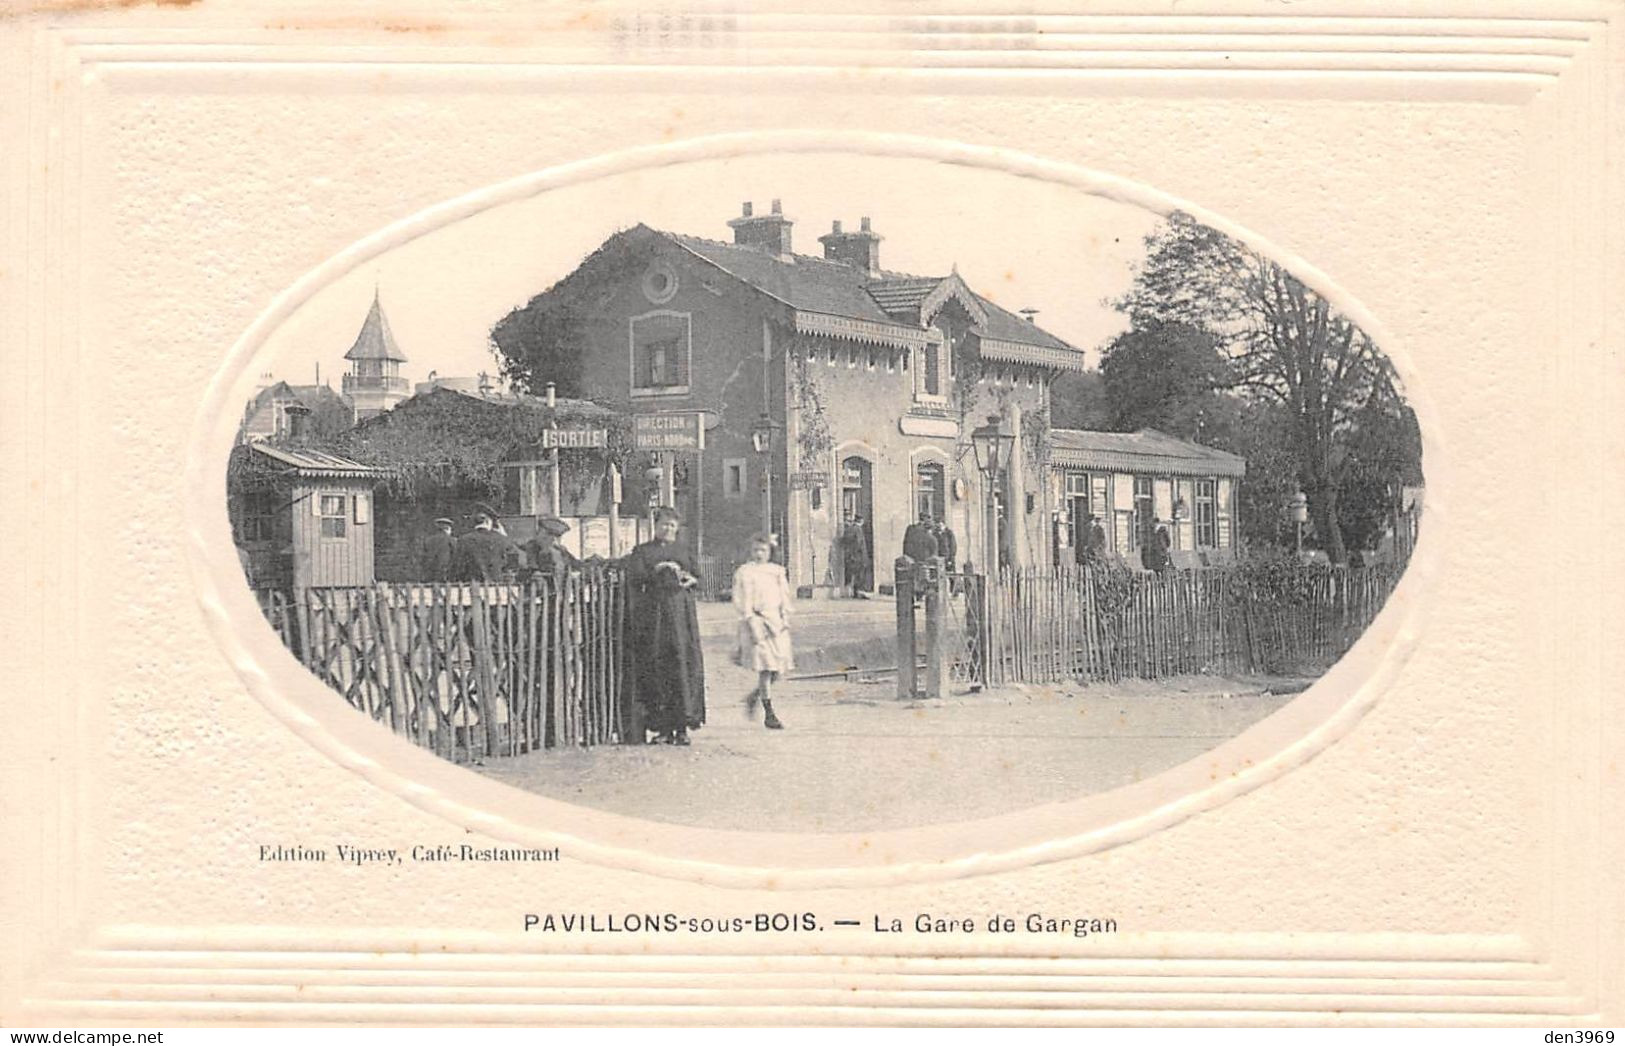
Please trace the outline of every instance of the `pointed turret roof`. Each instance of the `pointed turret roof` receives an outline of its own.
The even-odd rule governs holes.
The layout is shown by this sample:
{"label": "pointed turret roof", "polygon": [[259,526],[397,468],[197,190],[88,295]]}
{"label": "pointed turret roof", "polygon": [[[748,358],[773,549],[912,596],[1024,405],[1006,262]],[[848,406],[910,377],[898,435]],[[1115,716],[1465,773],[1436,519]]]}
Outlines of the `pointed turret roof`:
{"label": "pointed turret roof", "polygon": [[407,362],[406,358],[397,345],[382,309],[376,289],[374,300],[362,327],[354,343],[344,356],[348,360],[379,359]]}

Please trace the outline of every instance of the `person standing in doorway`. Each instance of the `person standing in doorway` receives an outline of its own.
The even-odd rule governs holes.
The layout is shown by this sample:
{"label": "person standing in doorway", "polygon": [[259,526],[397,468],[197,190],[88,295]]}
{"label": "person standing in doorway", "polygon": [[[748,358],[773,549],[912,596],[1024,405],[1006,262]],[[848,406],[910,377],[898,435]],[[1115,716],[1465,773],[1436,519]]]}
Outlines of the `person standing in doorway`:
{"label": "person standing in doorway", "polygon": [[749,559],[735,571],[731,601],[741,617],[738,632],[737,663],[758,673],[757,687],[746,697],[747,714],[754,716],[758,701],[765,711],[764,726],[772,731],[784,728],[773,707],[771,684],[794,667],[789,624],[792,599],[784,566],[772,562],[773,540],[769,535],[759,534],[752,538]]}
{"label": "person standing in doorway", "polygon": [[1147,569],[1159,573],[1168,571],[1172,565],[1170,537],[1166,527],[1159,522],[1155,522],[1155,528],[1142,552],[1142,565]]}
{"label": "person standing in doorway", "polygon": [[871,546],[868,540],[864,521],[861,516],[854,515],[847,521],[840,538],[845,583],[851,587],[851,595],[855,598],[867,598],[867,594],[872,588],[872,561],[870,553]]}
{"label": "person standing in doorway", "polygon": [[956,571],[957,541],[953,532],[941,518],[935,521],[934,535],[937,545],[937,555],[944,559],[946,564],[946,569],[950,572]]}

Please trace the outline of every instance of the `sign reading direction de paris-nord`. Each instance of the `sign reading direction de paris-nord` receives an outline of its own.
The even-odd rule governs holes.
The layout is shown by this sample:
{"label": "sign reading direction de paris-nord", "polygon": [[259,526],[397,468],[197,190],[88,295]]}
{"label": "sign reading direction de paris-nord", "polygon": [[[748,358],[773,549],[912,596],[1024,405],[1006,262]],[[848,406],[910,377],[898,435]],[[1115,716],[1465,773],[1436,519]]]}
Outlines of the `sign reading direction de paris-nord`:
{"label": "sign reading direction de paris-nord", "polygon": [[653,451],[682,451],[698,452],[704,449],[703,412],[670,412],[664,413],[638,414],[634,418],[634,445],[636,450]]}

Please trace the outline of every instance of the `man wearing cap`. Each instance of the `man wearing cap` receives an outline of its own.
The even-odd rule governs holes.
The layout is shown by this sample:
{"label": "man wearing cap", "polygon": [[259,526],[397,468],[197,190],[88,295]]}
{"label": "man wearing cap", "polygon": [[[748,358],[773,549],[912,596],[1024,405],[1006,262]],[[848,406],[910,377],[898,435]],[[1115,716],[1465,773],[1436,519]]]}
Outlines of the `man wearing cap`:
{"label": "man wearing cap", "polygon": [[576,557],[558,544],[558,539],[569,531],[569,526],[557,517],[547,516],[538,518],[536,535],[523,546],[529,568],[534,571],[556,575],[580,567],[580,562]]}
{"label": "man wearing cap", "polygon": [[474,507],[475,526],[473,530],[457,539],[453,556],[453,572],[457,580],[484,582],[499,582],[503,580],[508,560],[518,552],[513,542],[498,530],[498,513],[486,503],[476,503]]}
{"label": "man wearing cap", "polygon": [[424,540],[420,556],[422,581],[443,582],[451,580],[451,573],[456,540],[453,534],[454,521],[442,516],[434,521],[435,531]]}

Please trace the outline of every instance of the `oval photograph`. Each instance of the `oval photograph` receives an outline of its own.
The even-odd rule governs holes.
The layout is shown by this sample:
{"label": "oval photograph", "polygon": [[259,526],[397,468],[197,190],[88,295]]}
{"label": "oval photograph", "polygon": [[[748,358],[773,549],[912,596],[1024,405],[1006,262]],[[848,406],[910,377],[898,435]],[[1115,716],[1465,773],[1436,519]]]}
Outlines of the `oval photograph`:
{"label": "oval photograph", "polygon": [[318,289],[261,346],[224,481],[238,559],[270,630],[354,714],[469,771],[575,806],[669,824],[743,831],[850,834],[975,820],[1105,792],[1187,764],[1281,711],[1350,650],[1389,600],[1416,543],[1424,493],[1418,423],[1384,351],[1319,289],[1257,250],[1195,219],[996,170],[860,155],[761,156],[671,164],[536,193],[415,236]]}

